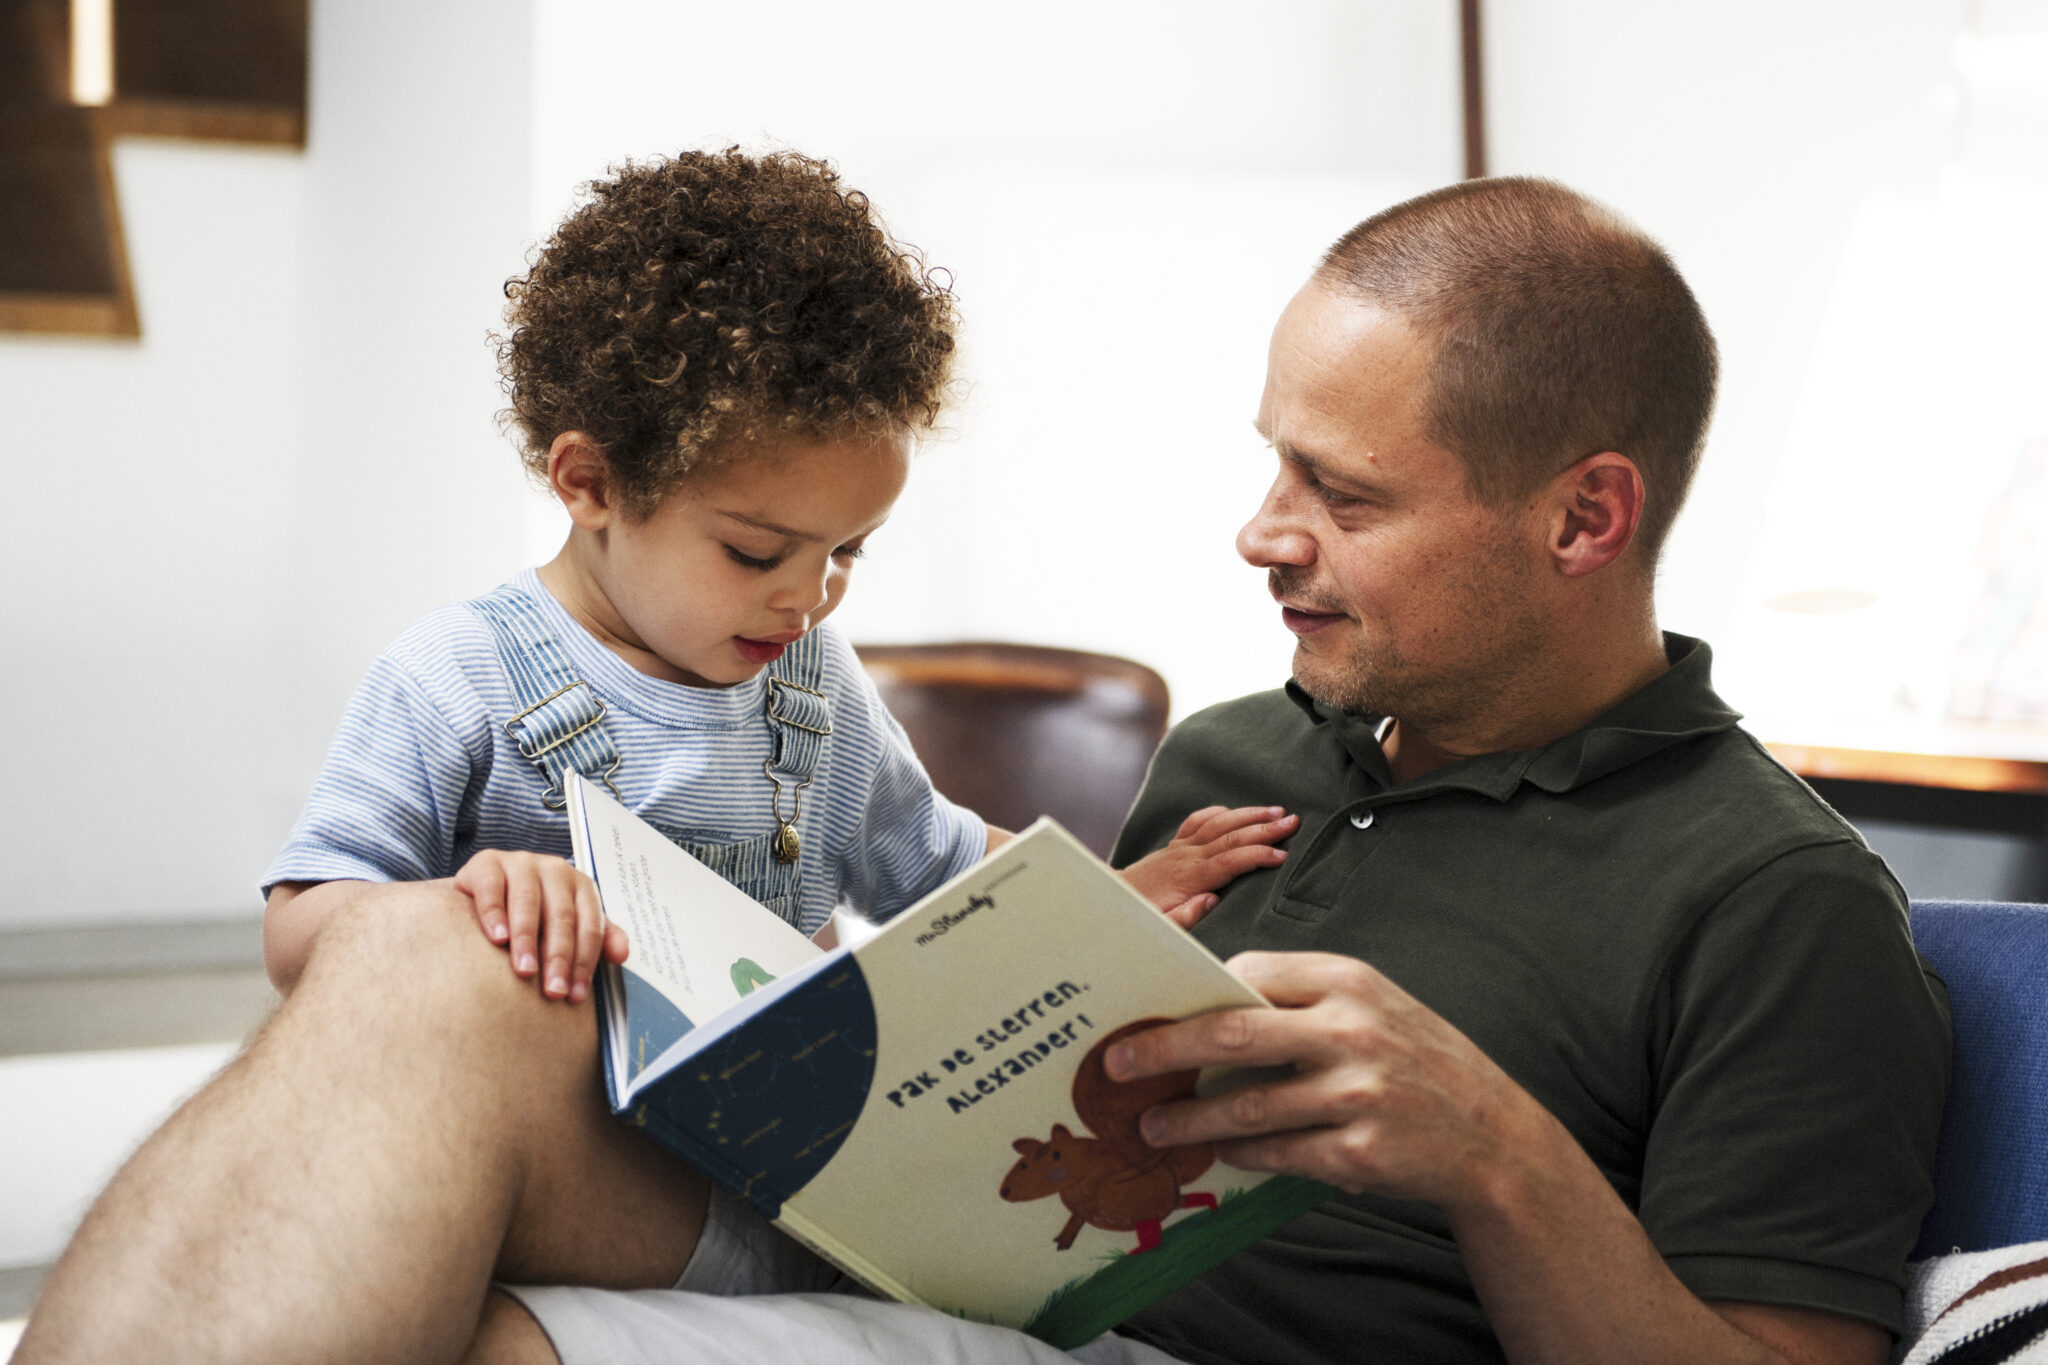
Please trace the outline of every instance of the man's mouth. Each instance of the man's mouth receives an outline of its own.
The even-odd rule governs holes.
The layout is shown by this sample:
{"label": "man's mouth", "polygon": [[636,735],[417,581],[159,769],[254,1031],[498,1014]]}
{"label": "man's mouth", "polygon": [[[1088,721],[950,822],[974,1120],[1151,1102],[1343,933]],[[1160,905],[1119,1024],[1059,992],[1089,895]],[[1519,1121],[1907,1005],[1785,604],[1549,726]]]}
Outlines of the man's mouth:
{"label": "man's mouth", "polygon": [[1300,636],[1307,636],[1347,619],[1342,613],[1314,611],[1291,606],[1283,602],[1281,606],[1283,623],[1289,630]]}
{"label": "man's mouth", "polygon": [[1282,608],[1283,622],[1289,630],[1300,636],[1310,635],[1348,618],[1346,613],[1302,590],[1305,585],[1295,576],[1276,569],[1269,570],[1268,591]]}

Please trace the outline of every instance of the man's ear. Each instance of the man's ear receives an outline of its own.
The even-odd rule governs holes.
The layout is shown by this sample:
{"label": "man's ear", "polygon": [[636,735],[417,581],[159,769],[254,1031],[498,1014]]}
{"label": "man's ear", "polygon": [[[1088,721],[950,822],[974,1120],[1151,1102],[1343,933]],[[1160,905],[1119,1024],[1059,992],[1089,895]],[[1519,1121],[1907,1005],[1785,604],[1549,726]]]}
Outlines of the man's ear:
{"label": "man's ear", "polygon": [[617,516],[617,508],[609,486],[609,468],[597,442],[586,433],[573,430],[560,433],[551,444],[547,459],[548,480],[552,490],[576,525],[587,530],[603,530]]}
{"label": "man's ear", "polygon": [[1619,559],[1632,542],[1644,508],[1645,488],[1639,470],[1631,460],[1617,452],[1603,452],[1586,457],[1558,475],[1550,486],[1552,515],[1549,551],[1562,576],[1573,578],[1590,575]]}

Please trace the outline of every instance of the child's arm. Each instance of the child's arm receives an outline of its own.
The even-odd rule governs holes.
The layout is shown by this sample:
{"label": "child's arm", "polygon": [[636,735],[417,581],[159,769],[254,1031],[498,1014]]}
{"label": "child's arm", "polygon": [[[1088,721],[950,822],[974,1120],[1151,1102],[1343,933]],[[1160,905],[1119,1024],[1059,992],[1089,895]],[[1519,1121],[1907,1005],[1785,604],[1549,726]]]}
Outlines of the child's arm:
{"label": "child's arm", "polygon": [[271,888],[266,901],[263,925],[263,946],[266,971],[274,987],[282,994],[289,994],[300,977],[319,932],[329,916],[367,883],[354,880],[336,880],[325,882],[279,882]]}
{"label": "child's arm", "polygon": [[1215,892],[1246,872],[1278,866],[1286,859],[1285,851],[1273,845],[1295,833],[1300,819],[1278,807],[1206,807],[1188,816],[1169,845],[1138,860],[1121,871],[1124,879],[1183,928],[1191,928],[1219,902]]}
{"label": "child's arm", "polygon": [[470,898],[480,927],[492,942],[507,947],[514,972],[523,978],[539,974],[543,995],[579,1003],[588,997],[592,977],[601,959],[623,964],[629,951],[624,929],[605,920],[593,882],[566,860],[546,854],[484,850],[474,855],[456,874],[452,883]]}

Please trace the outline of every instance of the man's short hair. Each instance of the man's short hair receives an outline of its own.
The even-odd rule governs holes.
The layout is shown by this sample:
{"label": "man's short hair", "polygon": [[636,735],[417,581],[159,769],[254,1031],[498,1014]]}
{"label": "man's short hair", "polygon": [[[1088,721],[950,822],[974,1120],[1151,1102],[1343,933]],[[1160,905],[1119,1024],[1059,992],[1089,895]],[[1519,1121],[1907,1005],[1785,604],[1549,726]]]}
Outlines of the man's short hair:
{"label": "man's short hair", "polygon": [[1325,254],[1316,278],[1403,318],[1433,346],[1430,438],[1461,457],[1475,498],[1504,506],[1587,455],[1616,450],[1636,463],[1646,486],[1646,503],[1635,539],[1653,566],[1696,469],[1711,414],[1718,370],[1716,345],[1696,300],[1664,250],[1615,212],[1553,181],[1519,177],[1464,181],[1389,208],[1348,231]]}
{"label": "man's short hair", "polygon": [[535,254],[529,272],[506,283],[508,333],[498,339],[501,373],[511,404],[506,416],[534,476],[545,480],[550,445],[558,434],[576,429],[596,439],[627,509],[644,516],[683,478],[756,440],[781,436],[839,439],[929,428],[939,416],[955,348],[956,317],[947,277],[882,229],[863,194],[844,186],[829,163],[786,151],[754,156],[735,148],[625,163],[586,187],[588,196]]}

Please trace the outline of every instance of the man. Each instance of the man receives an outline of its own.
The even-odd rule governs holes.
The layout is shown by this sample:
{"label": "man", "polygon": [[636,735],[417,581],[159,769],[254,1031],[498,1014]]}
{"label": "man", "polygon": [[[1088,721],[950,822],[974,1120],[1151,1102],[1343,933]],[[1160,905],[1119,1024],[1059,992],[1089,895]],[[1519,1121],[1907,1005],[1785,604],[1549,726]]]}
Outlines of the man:
{"label": "man", "polygon": [[[1702,443],[1716,364],[1704,320],[1664,253],[1603,210],[1552,184],[1508,180],[1464,184],[1387,211],[1342,238],[1277,326],[1259,420],[1281,467],[1239,550],[1268,573],[1297,646],[1294,686],[1196,716],[1170,737],[1123,838],[1120,860],[1165,841],[1164,811],[1279,800],[1304,817],[1284,870],[1241,878],[1198,930],[1281,1009],[1218,1014],[1144,1033],[1109,1058],[1122,1077],[1220,1061],[1292,1067],[1285,1079],[1148,1114],[1150,1141],[1218,1140],[1237,1165],[1316,1175],[1349,1192],[1133,1320],[1130,1339],[1087,1347],[1097,1360],[1391,1360],[1880,1362],[1898,1322],[1900,1265],[1925,1205],[1948,1046],[1943,995],[1911,950],[1898,887],[1850,830],[1765,757],[1708,689],[1705,647],[1658,633],[1651,604],[1655,560]],[[562,1359],[1045,1358],[1023,1338],[841,1294],[736,1299],[607,1293],[782,1256],[597,1103],[591,1016],[518,988],[450,894],[431,887],[370,888],[323,933],[300,988],[246,1056],[175,1117],[109,1188],[47,1287],[19,1359]],[[490,1295],[491,1278],[592,1287]],[[810,1283],[771,1265],[769,1288]]]}
{"label": "man", "polygon": [[1281,460],[1273,490],[1239,539],[1298,636],[1293,687],[1198,715],[1168,739],[1117,853],[1126,858],[1160,841],[1175,801],[1235,802],[1250,788],[1302,817],[1284,869],[1227,893],[1198,931],[1214,949],[1334,950],[1344,956],[1256,952],[1232,963],[1283,1010],[1194,1020],[1134,1042],[1129,1074],[1215,1061],[1294,1063],[1304,1074],[1269,1089],[1153,1117],[1160,1143],[1221,1139],[1236,1165],[1311,1173],[1365,1197],[1336,1200],[1132,1324],[1150,1340],[1193,1359],[1331,1360],[1368,1341],[1392,1359],[1882,1361],[1899,1316],[1898,1269],[1922,1215],[1946,1068],[1946,998],[1910,950],[1903,894],[1858,838],[1765,755],[1708,688],[1705,646],[1657,633],[1651,601],[1656,557],[1697,460],[1712,399],[1714,346],[1692,297],[1662,252],[1612,216],[1553,184],[1511,181],[1460,185],[1388,211],[1342,238],[1276,328],[1258,424]]}

